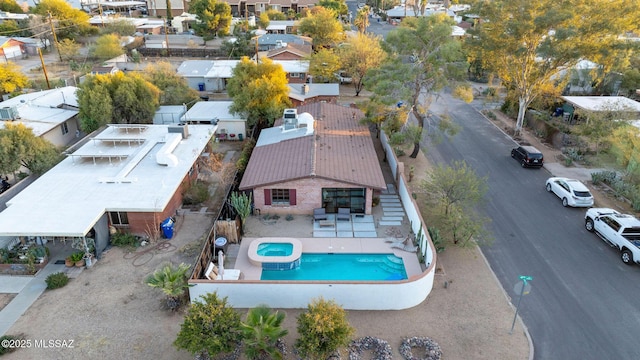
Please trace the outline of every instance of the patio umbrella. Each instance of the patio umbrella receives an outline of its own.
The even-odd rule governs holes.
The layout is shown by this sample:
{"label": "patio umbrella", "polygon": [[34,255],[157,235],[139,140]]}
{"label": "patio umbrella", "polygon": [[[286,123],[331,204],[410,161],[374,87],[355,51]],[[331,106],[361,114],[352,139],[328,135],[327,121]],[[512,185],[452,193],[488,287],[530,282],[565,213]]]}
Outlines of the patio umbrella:
{"label": "patio umbrella", "polygon": [[218,273],[220,276],[220,280],[224,280],[224,256],[222,249],[218,253]]}

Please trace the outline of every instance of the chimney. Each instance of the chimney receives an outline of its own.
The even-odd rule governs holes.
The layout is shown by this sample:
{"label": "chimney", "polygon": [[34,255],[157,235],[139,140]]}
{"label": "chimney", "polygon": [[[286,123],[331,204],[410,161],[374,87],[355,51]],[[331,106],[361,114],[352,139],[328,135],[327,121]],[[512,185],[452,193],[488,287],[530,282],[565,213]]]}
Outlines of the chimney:
{"label": "chimney", "polygon": [[302,91],[303,95],[307,95],[309,91],[309,85],[307,84],[303,84],[302,87]]}

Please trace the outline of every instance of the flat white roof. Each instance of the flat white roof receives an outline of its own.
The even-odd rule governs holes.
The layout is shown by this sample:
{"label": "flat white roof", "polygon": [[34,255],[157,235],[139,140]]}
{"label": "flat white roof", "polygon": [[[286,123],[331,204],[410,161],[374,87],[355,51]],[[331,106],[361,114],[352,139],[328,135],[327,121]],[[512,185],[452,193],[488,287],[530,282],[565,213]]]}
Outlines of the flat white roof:
{"label": "flat white roof", "polygon": [[596,111],[605,111],[609,110],[618,111],[623,111],[640,112],[640,102],[621,96],[561,96],[564,100],[583,110]]}
{"label": "flat white roof", "polygon": [[167,132],[170,125],[112,125],[97,135],[51,170],[44,174],[7,203],[7,208],[0,213],[0,236],[84,236],[104,213],[112,211],[133,212],[158,212],[164,209],[217,129],[215,125],[188,125],[188,138],[179,140],[173,150],[168,149],[177,161],[175,166],[160,165],[156,160],[156,155],[166,149],[173,137],[181,135]]}
{"label": "flat white roof", "polygon": [[214,60],[186,60],[181,63],[177,70],[177,74],[187,77],[193,76],[196,77],[204,77],[214,65]]}
{"label": "flat white roof", "polygon": [[309,70],[309,60],[273,60],[273,64],[280,64],[283,68],[286,73],[307,73]]}
{"label": "flat white roof", "polygon": [[181,121],[187,122],[192,121],[211,121],[215,120],[224,121],[230,121],[237,120],[241,121],[246,120],[239,114],[235,115],[230,113],[229,108],[233,102],[231,101],[199,101],[181,117]]}

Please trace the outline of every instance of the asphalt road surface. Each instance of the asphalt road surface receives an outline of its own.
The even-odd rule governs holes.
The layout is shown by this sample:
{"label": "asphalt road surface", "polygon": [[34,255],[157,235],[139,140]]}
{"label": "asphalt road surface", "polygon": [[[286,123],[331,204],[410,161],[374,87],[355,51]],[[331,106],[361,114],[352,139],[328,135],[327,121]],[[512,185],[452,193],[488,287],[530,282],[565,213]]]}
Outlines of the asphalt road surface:
{"label": "asphalt road surface", "polygon": [[479,208],[481,213],[493,220],[487,226],[493,237],[493,244],[482,248],[493,270],[515,305],[519,299],[514,289],[520,275],[533,276],[531,292],[522,299],[520,313],[533,339],[536,359],[640,359],[640,346],[637,340],[640,329],[640,266],[626,266],[620,260],[618,251],[605,244],[600,238],[584,229],[584,209],[563,208],[559,199],[545,190],[545,181],[550,175],[546,169],[524,169],[510,157],[510,150],[515,144],[510,138],[482,116],[470,105],[444,95],[432,108],[435,112],[447,110],[454,121],[463,127],[459,134],[449,141],[427,146],[426,155],[437,164],[450,164],[456,160],[465,160],[481,176],[487,176],[489,188],[485,202]]}

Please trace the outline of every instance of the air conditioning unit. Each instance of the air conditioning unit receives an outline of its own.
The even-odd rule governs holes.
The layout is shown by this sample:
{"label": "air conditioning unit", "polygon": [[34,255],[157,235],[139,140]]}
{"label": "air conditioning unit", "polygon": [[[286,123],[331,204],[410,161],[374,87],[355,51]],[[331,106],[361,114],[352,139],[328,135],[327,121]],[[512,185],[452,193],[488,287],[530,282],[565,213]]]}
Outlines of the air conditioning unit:
{"label": "air conditioning unit", "polygon": [[18,119],[19,115],[18,111],[16,107],[2,107],[4,108],[0,108],[0,120],[8,120],[12,121]]}

